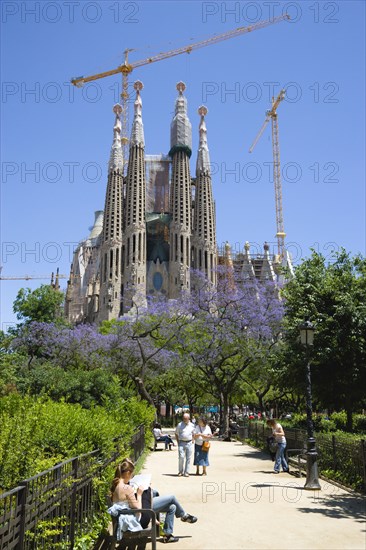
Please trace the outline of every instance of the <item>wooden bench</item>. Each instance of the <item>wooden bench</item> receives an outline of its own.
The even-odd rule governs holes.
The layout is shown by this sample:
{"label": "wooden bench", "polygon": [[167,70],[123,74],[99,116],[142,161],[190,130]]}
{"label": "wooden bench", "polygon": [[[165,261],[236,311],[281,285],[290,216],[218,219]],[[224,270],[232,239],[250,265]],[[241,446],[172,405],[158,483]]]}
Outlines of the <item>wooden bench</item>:
{"label": "wooden bench", "polygon": [[123,533],[123,537],[121,541],[117,541],[116,535],[118,518],[113,518],[108,529],[108,537],[107,535],[108,543],[106,549],[111,550],[142,550],[146,548],[146,544],[151,543],[152,550],[156,550],[156,541],[159,534],[159,525],[157,522],[157,514],[151,509],[127,509],[120,512],[123,514],[132,514],[143,513],[149,516],[150,520],[148,527],[136,532],[127,531]]}
{"label": "wooden bench", "polygon": [[156,451],[157,450],[157,446],[160,444],[164,445],[164,449],[165,447],[165,442],[163,441],[157,440],[154,435],[154,446],[153,451]]}

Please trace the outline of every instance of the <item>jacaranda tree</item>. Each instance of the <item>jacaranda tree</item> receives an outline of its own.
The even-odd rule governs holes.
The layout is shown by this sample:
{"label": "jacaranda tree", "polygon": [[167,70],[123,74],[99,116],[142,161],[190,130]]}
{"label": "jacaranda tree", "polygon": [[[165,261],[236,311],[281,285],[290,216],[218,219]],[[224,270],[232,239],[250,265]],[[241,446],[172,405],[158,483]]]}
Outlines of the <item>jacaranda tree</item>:
{"label": "jacaranda tree", "polygon": [[222,431],[227,434],[229,425],[229,398],[241,380],[246,369],[252,365],[265,364],[269,356],[280,337],[282,328],[283,306],[278,294],[278,289],[272,282],[236,281],[234,274],[224,268],[219,273],[219,281],[217,287],[211,287],[200,274],[195,274],[194,289],[191,295],[189,309],[191,313],[191,322],[182,329],[177,337],[176,350],[189,355],[195,367],[201,374],[206,382],[205,389],[219,401],[222,414]]}

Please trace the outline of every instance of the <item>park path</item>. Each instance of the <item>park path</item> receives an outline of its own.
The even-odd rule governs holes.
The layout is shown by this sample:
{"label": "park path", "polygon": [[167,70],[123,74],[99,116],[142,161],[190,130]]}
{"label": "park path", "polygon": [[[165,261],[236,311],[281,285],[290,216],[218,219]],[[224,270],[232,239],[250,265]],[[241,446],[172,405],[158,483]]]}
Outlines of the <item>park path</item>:
{"label": "park path", "polygon": [[[142,472],[152,473],[152,486],[162,494],[175,494],[187,512],[197,516],[199,521],[195,524],[187,524],[176,519],[174,533],[181,540],[173,545],[176,550],[234,550],[238,549],[303,550],[366,550],[365,519],[365,501],[360,496],[343,490],[325,481],[321,481],[322,490],[317,492],[303,490],[305,478],[300,479],[285,473],[273,474],[273,463],[265,453],[239,442],[224,442],[214,440],[210,450],[210,465],[207,476],[177,477],[177,446],[171,451],[164,451],[162,446],[148,456]],[[157,549],[167,548],[165,544],[158,542]],[[192,464],[191,471],[196,471]]]}

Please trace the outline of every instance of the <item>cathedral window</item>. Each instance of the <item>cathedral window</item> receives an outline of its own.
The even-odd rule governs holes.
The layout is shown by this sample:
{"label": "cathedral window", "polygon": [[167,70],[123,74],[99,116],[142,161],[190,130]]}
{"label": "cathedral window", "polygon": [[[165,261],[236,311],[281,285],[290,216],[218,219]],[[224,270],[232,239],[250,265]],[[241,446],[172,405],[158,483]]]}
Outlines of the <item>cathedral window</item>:
{"label": "cathedral window", "polygon": [[104,257],[104,263],[103,261],[104,267],[103,265],[104,269],[103,278],[104,282],[106,282],[107,274],[107,255],[105,252]]}
{"label": "cathedral window", "polygon": [[117,248],[116,251],[116,258],[115,273],[116,277],[118,277],[119,267],[119,248]]}
{"label": "cathedral window", "polygon": [[112,278],[113,274],[113,250],[111,250],[110,253],[110,263],[109,278]]}

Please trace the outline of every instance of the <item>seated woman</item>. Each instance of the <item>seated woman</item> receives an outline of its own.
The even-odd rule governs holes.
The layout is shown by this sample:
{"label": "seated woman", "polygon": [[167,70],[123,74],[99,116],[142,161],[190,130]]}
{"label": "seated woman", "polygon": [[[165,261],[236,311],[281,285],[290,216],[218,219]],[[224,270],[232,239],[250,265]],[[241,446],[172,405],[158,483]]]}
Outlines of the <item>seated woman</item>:
{"label": "seated woman", "polygon": [[142,495],[144,491],[143,487],[138,487],[135,495],[133,487],[128,484],[134,470],[134,464],[130,459],[126,458],[117,467],[110,491],[110,495],[112,500],[112,506],[107,510],[111,515],[117,518],[117,531],[116,535],[117,541],[121,540],[125,531],[137,531],[142,529],[141,521],[141,514],[132,515],[120,514],[125,509],[142,509]]}
{"label": "seated woman", "polygon": [[154,426],[153,431],[156,441],[161,441],[165,443],[165,450],[171,450],[171,445],[175,446],[175,444],[172,439],[168,434],[164,435],[161,429],[161,425],[155,422]]}
{"label": "seated woman", "polygon": [[[116,469],[115,476],[111,486],[111,490],[112,502],[116,505],[120,505],[134,509],[142,508],[142,494],[144,493],[143,487],[138,487],[136,496],[133,488],[129,483],[134,474],[134,463],[126,457]],[[196,517],[186,513],[174,495],[169,495],[165,496],[153,496],[152,501],[152,509],[157,513],[164,512],[166,515],[163,528],[164,534],[163,543],[173,542],[177,542],[179,539],[173,535],[174,517],[180,518],[182,522],[194,523],[198,520]],[[153,491],[153,495],[157,495],[157,491]],[[151,494],[151,488],[144,492],[150,492]]]}

